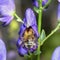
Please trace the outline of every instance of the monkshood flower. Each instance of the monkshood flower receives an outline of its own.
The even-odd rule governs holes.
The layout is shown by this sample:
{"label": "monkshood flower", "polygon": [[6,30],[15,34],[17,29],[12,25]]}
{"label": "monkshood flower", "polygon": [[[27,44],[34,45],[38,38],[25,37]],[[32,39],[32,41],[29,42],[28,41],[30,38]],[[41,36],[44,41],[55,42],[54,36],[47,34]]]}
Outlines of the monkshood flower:
{"label": "monkshood flower", "polygon": [[38,1],[36,0],[32,0],[34,6],[39,7]]}
{"label": "monkshood flower", "polygon": [[0,41],[0,60],[6,60],[6,47],[3,41],[2,40],[1,38]]}
{"label": "monkshood flower", "polygon": [[19,34],[19,38],[17,42],[18,52],[20,55],[24,56],[25,54],[29,54],[29,52],[34,52],[37,48],[38,45],[37,42],[39,36],[37,27],[36,18],[33,11],[31,10],[33,9],[28,8],[27,10],[26,8],[25,16],[24,20],[23,18],[24,24],[21,24]]}
{"label": "monkshood flower", "polygon": [[58,0],[58,4],[57,15],[57,20],[60,21],[60,1]]}
{"label": "monkshood flower", "polygon": [[[39,7],[38,1],[36,0],[32,0],[34,6]],[[49,1],[47,0],[42,0],[42,6],[46,6],[44,5]]]}
{"label": "monkshood flower", "polygon": [[13,15],[15,11],[15,7],[14,0],[0,0],[0,21],[4,23],[4,25],[6,25],[10,23],[14,16]]}
{"label": "monkshood flower", "polygon": [[60,2],[60,0],[57,1]]}
{"label": "monkshood flower", "polygon": [[60,46],[56,48],[53,53],[52,56],[51,60],[60,60]]}

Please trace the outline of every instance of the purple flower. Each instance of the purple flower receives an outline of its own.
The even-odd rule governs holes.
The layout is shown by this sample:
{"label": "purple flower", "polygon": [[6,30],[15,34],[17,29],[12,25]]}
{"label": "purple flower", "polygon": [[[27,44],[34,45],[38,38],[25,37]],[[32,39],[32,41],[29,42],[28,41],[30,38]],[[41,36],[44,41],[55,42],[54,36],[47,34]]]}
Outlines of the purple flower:
{"label": "purple flower", "polygon": [[38,1],[36,0],[32,0],[34,6],[39,7]]}
{"label": "purple flower", "polygon": [[53,53],[52,56],[51,60],[60,60],[60,46],[56,48]]}
{"label": "purple flower", "polygon": [[60,0],[57,1],[60,2]]}
{"label": "purple flower", "polygon": [[4,43],[0,38],[0,60],[6,60],[6,48]]}
{"label": "purple flower", "polygon": [[[38,1],[36,0],[32,0],[34,6],[39,7]],[[46,6],[44,5],[49,1],[47,0],[42,0],[42,6]]]}
{"label": "purple flower", "polygon": [[58,7],[57,14],[57,18],[60,22],[60,3],[58,3]]}
{"label": "purple flower", "polygon": [[37,48],[37,44],[38,46],[37,41],[37,40],[39,36],[37,27],[36,18],[33,11],[31,10],[33,9],[28,8],[27,10],[26,8],[25,16],[24,20],[23,18],[24,24],[21,24],[19,34],[19,38],[17,42],[18,51],[20,55],[24,55],[29,53],[30,52],[34,52]]}
{"label": "purple flower", "polygon": [[15,11],[15,7],[14,0],[0,0],[0,21],[4,23],[4,25],[6,25],[10,23],[13,18],[13,15]]}
{"label": "purple flower", "polygon": [[44,5],[49,1],[47,0],[42,0],[42,6],[46,6]]}

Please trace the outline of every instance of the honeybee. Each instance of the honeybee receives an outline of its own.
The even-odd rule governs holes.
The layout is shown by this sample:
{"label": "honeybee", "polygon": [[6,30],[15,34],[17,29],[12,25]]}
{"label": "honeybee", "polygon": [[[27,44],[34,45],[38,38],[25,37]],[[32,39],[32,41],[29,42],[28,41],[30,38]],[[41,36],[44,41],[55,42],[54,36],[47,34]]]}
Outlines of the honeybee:
{"label": "honeybee", "polygon": [[30,26],[28,29],[27,27],[23,34],[23,37],[21,38],[23,38],[21,43],[24,43],[22,44],[23,46],[24,47],[29,48],[29,49],[34,47],[35,45],[36,47],[36,37],[34,31]]}

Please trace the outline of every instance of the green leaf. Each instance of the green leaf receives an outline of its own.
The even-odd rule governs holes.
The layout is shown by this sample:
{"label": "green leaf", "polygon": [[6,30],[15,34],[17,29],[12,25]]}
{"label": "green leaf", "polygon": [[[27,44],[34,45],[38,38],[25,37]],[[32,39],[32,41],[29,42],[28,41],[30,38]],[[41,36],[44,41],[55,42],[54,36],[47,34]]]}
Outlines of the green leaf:
{"label": "green leaf", "polygon": [[26,57],[30,58],[32,55],[33,54],[29,51],[28,53],[30,54],[25,54],[24,57]]}
{"label": "green leaf", "polygon": [[34,7],[34,11],[37,13],[39,13],[39,9],[36,7]]}
{"label": "green leaf", "polygon": [[41,51],[36,51],[35,50],[34,55],[38,55],[41,54]]}
{"label": "green leaf", "polygon": [[40,39],[41,41],[44,40],[45,36],[46,38],[45,30],[44,32],[43,28],[40,36]]}

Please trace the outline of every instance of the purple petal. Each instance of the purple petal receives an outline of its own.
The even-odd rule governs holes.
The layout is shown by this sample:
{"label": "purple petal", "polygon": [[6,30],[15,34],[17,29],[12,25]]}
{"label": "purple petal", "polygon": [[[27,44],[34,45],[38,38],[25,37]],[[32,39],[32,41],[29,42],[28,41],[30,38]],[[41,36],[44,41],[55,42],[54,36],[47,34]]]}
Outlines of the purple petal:
{"label": "purple petal", "polygon": [[30,48],[30,52],[34,52],[37,48],[38,46],[37,45],[32,48]]}
{"label": "purple petal", "polygon": [[[39,5],[37,0],[31,0],[33,1],[33,5],[37,7],[38,9]],[[46,6],[44,5],[49,1],[47,0],[42,0],[42,6]]]}
{"label": "purple petal", "polygon": [[60,2],[60,0],[57,1]]}
{"label": "purple petal", "polygon": [[22,47],[21,46],[18,50],[19,55],[23,56],[27,54],[28,53],[27,50]]}
{"label": "purple petal", "polygon": [[2,14],[7,13],[10,11],[16,10],[15,9],[15,7],[14,0],[2,0],[4,1],[0,0],[0,11],[1,11],[5,12]]}
{"label": "purple petal", "polygon": [[21,39],[18,39],[17,44],[16,44],[19,49],[20,47]]}
{"label": "purple petal", "polygon": [[22,47],[21,43],[21,39],[18,39],[17,44],[18,51],[19,55],[24,56],[26,53],[27,55],[27,50],[26,49]]}
{"label": "purple petal", "polygon": [[36,18],[34,14],[34,13],[31,8],[28,8],[25,13],[26,22],[28,26],[28,27],[34,25],[35,24],[36,26]]}
{"label": "purple petal", "polygon": [[32,27],[34,31],[35,32],[37,37],[39,37],[39,35],[37,25],[32,25]]}
{"label": "purple petal", "polygon": [[38,9],[39,5],[37,0],[36,0],[32,0],[34,7],[35,5]]}
{"label": "purple petal", "polygon": [[56,48],[53,53],[52,56],[51,60],[60,60],[60,46]]}
{"label": "purple petal", "polygon": [[19,34],[21,37],[22,35],[24,32],[24,31],[26,28],[25,23],[26,25],[26,19],[24,18],[23,20],[25,24],[21,24]]}
{"label": "purple petal", "polygon": [[14,10],[15,12],[15,7],[14,0],[2,0],[4,1],[0,0],[0,21],[2,22],[6,22],[6,25],[10,23],[13,18]]}
{"label": "purple petal", "polygon": [[44,5],[49,1],[47,0],[42,0],[42,6],[46,6]]}
{"label": "purple petal", "polygon": [[0,38],[0,60],[6,60],[6,48],[4,43]]}
{"label": "purple petal", "polygon": [[39,7],[38,1],[36,0],[32,0],[34,6]]}
{"label": "purple petal", "polygon": [[[8,25],[12,20],[13,18],[13,16],[5,16],[1,18],[0,17],[0,21],[3,22],[4,25]],[[6,24],[4,24],[4,23],[5,23]]]}
{"label": "purple petal", "polygon": [[60,20],[60,2],[58,5],[57,15],[57,19]]}
{"label": "purple petal", "polygon": [[45,4],[44,0],[43,2],[42,0],[42,6],[46,5]]}

